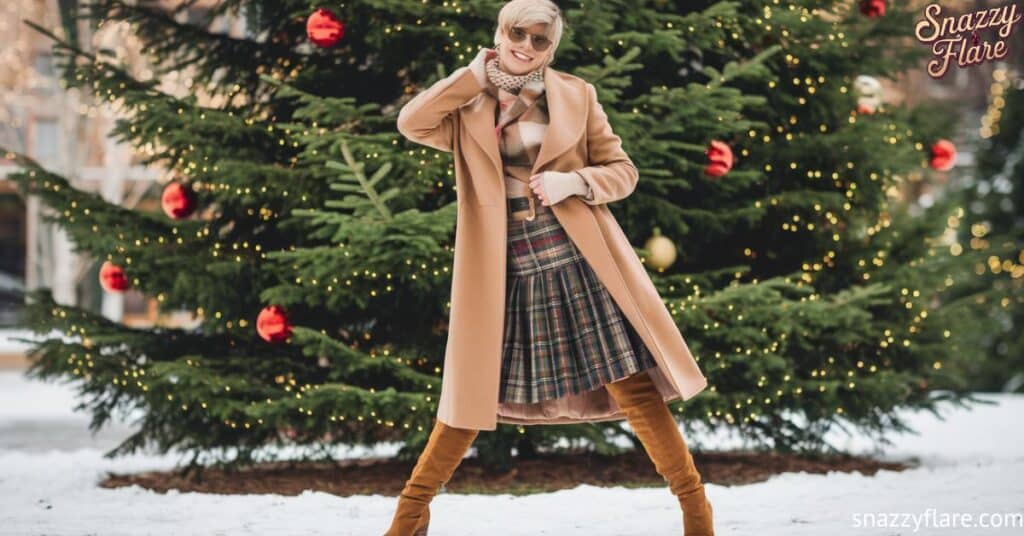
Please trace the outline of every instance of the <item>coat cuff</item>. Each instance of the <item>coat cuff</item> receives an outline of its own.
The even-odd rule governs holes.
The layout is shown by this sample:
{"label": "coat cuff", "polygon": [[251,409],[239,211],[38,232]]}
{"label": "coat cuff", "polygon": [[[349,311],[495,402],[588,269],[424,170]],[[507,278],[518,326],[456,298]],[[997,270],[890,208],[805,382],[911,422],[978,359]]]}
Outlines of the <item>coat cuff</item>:
{"label": "coat cuff", "polygon": [[577,170],[573,173],[578,177],[581,184],[580,189],[582,193],[577,193],[577,195],[587,202],[592,202],[594,199],[594,195],[593,190],[589,183],[587,183],[583,175]]}
{"label": "coat cuff", "polygon": [[592,84],[586,83],[589,104],[586,131],[588,152],[587,159],[589,166],[576,170],[591,188],[591,198],[583,198],[586,203],[593,205],[604,204],[620,200],[630,195],[635,189],[639,176],[637,168],[623,149],[621,138],[613,132],[606,113],[597,98],[596,91]]}

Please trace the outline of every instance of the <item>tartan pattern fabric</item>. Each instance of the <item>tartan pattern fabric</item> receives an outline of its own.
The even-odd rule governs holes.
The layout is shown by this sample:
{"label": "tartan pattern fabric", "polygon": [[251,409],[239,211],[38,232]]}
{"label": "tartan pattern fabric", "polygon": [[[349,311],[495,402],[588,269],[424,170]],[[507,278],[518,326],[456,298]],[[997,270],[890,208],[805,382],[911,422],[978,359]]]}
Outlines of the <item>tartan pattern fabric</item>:
{"label": "tartan pattern fabric", "polygon": [[595,389],[606,383],[627,377],[657,365],[653,357],[588,263],[575,246],[549,207],[537,205],[537,219],[516,221],[509,219],[508,254],[504,342],[499,400],[503,402],[532,403]]}

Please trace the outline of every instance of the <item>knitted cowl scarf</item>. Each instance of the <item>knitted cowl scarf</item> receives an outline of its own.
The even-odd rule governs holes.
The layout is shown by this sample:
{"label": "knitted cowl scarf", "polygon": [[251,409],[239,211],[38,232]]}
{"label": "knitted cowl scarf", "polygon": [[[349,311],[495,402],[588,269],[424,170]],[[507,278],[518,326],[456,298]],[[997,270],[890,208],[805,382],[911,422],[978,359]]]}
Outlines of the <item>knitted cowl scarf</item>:
{"label": "knitted cowl scarf", "polygon": [[543,81],[544,77],[544,65],[530,72],[522,75],[511,74],[499,68],[499,57],[495,57],[486,62],[486,70],[488,78],[498,87],[510,93],[517,94],[523,86],[532,81]]}

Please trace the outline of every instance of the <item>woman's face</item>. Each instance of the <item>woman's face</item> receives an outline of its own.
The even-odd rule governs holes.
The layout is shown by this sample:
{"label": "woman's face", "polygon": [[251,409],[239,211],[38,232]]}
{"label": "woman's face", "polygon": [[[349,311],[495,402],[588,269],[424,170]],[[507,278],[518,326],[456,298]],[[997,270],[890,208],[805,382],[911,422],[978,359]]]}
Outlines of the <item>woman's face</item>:
{"label": "woman's face", "polygon": [[[554,51],[553,43],[541,53],[533,48],[533,40],[546,37],[544,32],[547,28],[547,24],[537,23],[531,26],[519,27],[528,34],[519,42],[515,42],[506,32],[502,31],[499,40],[499,64],[501,69],[511,74],[521,75],[535,70],[548,62]],[[515,32],[514,28],[509,32]]]}

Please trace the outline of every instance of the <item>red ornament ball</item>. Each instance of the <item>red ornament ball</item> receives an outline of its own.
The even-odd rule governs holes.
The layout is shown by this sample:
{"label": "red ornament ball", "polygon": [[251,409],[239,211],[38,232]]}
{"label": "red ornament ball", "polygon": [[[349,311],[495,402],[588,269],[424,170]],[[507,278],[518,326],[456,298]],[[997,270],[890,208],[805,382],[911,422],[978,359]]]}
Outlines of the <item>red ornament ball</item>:
{"label": "red ornament ball", "polygon": [[270,305],[263,308],[258,316],[256,324],[257,331],[260,337],[269,342],[277,343],[285,340],[292,334],[292,325],[288,322],[287,313],[283,307],[276,305]]}
{"label": "red ornament ball", "polygon": [[165,186],[162,193],[161,202],[163,210],[167,216],[173,219],[181,219],[186,218],[194,212],[197,203],[196,197],[190,186],[177,182],[171,182]]}
{"label": "red ornament ball", "polygon": [[102,264],[99,274],[100,285],[108,292],[123,292],[129,285],[127,277],[123,269],[108,260]]}
{"label": "red ornament ball", "polygon": [[715,177],[721,177],[731,170],[734,163],[734,157],[730,147],[725,143],[714,139],[710,144],[705,153],[708,159],[708,163],[704,171],[708,176]]}
{"label": "red ornament ball", "polygon": [[862,14],[872,18],[884,16],[886,11],[886,5],[884,0],[861,0],[859,7]]}
{"label": "red ornament ball", "polygon": [[344,35],[344,25],[332,11],[326,8],[319,8],[308,17],[306,27],[308,37],[313,43],[322,48],[330,47],[336,44]]}
{"label": "red ornament ball", "polygon": [[865,103],[858,103],[857,108],[857,113],[865,115],[871,115],[876,113],[876,107],[869,105]]}
{"label": "red ornament ball", "polygon": [[940,171],[946,171],[950,169],[954,166],[956,158],[956,150],[954,144],[950,141],[942,138],[931,146],[930,166],[934,169]]}

